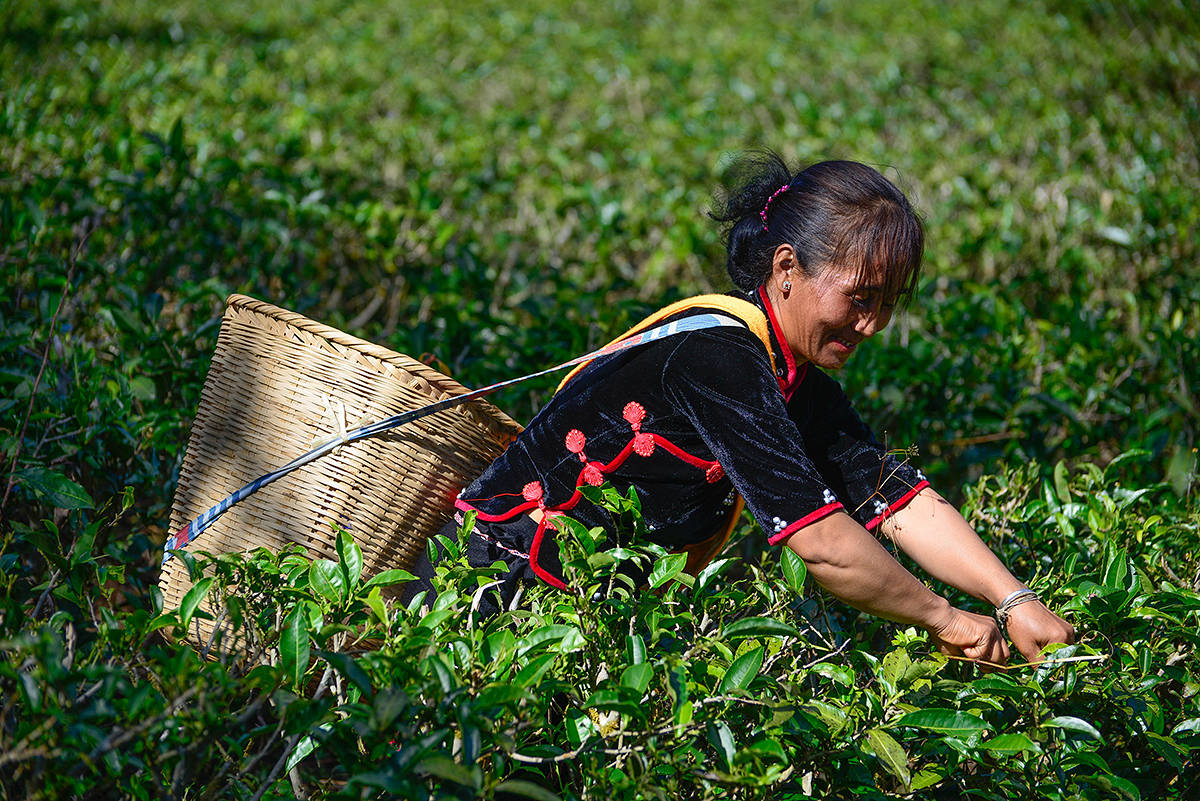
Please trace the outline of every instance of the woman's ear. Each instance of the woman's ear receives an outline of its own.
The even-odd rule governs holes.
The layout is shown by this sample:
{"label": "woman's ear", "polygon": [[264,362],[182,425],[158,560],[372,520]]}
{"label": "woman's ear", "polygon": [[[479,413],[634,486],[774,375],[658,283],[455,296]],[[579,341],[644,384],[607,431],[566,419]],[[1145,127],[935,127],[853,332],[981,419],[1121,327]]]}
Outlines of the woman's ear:
{"label": "woman's ear", "polygon": [[771,280],[779,291],[786,293],[791,289],[793,284],[800,276],[800,269],[794,249],[791,245],[786,243],[778,245],[773,256]]}

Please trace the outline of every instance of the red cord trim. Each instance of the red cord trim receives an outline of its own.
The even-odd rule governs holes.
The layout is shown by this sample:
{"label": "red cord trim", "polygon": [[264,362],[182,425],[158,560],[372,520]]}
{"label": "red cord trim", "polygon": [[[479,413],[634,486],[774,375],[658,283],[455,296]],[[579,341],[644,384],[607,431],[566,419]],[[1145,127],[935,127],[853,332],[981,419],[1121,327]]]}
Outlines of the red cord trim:
{"label": "red cord trim", "polygon": [[700,469],[706,470],[717,462],[702,459],[686,452],[665,438],[655,433],[653,436],[656,443],[673,455],[685,462]]}
{"label": "red cord trim", "polygon": [[888,506],[885,510],[867,523],[865,527],[868,530],[872,530],[890,516],[899,511],[910,503],[921,490],[931,486],[927,480],[922,480],[909,491],[896,501]]}
{"label": "red cord trim", "polygon": [[[636,420],[630,421],[635,435],[609,463],[585,462],[576,479],[576,489],[568,500],[555,506],[545,506],[540,484],[537,488],[538,497],[519,504],[506,512],[493,514],[480,511],[461,498],[455,500],[454,506],[461,511],[476,511],[477,519],[487,522],[504,522],[538,508],[543,509],[543,517],[539,524],[528,556],[531,567],[536,576],[544,582],[559,589],[567,589],[567,585],[561,580],[542,568],[536,561],[547,525],[546,513],[570,511],[584,498],[579,487],[593,482],[586,481],[589,474],[594,478],[596,470],[602,474],[608,474],[618,469],[635,451],[635,444],[639,437],[651,436],[654,443],[686,463],[705,472],[706,478],[710,483],[718,481],[724,474],[718,462],[703,459],[687,452],[659,434],[647,434],[640,431],[640,424],[644,411],[639,405],[633,411],[627,403],[625,417],[634,416]],[[581,456],[585,440],[584,434],[573,429],[567,436],[567,449]]]}
{"label": "red cord trim", "polygon": [[561,590],[567,590],[565,582],[543,569],[538,562],[538,556],[543,538],[547,525],[547,519],[544,515],[536,531],[530,551],[529,558],[530,566],[537,577],[547,584]]}
{"label": "red cord trim", "polygon": [[841,503],[836,501],[812,512],[791,524],[778,533],[769,537],[767,542],[771,545],[777,545],[805,526],[812,524],[834,512],[844,509]]}

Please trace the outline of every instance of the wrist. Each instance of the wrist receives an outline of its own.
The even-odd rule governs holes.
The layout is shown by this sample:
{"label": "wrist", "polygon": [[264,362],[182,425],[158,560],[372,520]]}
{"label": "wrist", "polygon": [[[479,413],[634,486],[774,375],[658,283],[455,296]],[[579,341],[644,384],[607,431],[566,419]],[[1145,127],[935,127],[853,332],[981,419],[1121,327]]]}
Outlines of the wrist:
{"label": "wrist", "polygon": [[1004,605],[1006,601],[1010,600],[1019,593],[1031,590],[1026,584],[1019,581],[1010,575],[1004,580],[993,585],[981,598],[997,609]]}
{"label": "wrist", "polygon": [[932,632],[943,630],[948,626],[956,611],[947,599],[930,591],[931,598],[925,609],[921,620],[916,621],[921,627]]}

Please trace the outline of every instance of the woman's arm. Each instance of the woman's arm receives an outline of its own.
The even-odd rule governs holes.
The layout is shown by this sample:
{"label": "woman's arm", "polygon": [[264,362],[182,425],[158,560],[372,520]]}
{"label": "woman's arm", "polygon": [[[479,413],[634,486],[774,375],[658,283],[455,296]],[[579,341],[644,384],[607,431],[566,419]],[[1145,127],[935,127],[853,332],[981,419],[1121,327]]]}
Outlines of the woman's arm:
{"label": "woman's arm", "polygon": [[900,565],[874,537],[845,513],[837,512],[805,527],[786,540],[786,544],[804,560],[812,577],[837,598],[862,611],[897,622],[921,626],[930,632],[940,650],[997,663],[1007,662],[1008,650],[994,620],[954,608]]}
{"label": "woman's arm", "polygon": [[[935,578],[997,606],[1007,595],[1024,587],[984,543],[953,506],[930,488],[925,488],[904,507],[881,524],[882,530],[925,571]],[[1036,659],[1044,645],[1056,642],[1074,642],[1074,628],[1038,601],[1018,605],[1011,611],[1008,629],[1014,644],[1030,660]]]}

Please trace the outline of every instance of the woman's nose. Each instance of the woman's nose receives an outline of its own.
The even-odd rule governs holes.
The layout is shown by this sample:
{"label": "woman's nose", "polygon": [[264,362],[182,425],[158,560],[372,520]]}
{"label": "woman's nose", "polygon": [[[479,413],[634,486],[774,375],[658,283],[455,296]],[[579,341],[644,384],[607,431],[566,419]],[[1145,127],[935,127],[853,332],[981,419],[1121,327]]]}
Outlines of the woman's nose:
{"label": "woman's nose", "polygon": [[881,301],[876,301],[861,313],[855,325],[855,331],[865,338],[872,337],[887,326],[891,318],[891,309],[884,306]]}

